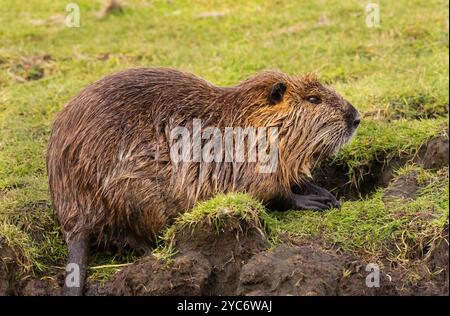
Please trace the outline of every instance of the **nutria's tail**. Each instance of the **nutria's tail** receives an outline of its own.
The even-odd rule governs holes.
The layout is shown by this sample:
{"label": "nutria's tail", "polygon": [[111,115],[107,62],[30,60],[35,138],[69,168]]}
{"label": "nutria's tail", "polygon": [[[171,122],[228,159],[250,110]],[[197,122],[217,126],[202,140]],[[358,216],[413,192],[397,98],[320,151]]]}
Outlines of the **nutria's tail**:
{"label": "nutria's tail", "polygon": [[83,295],[83,291],[87,272],[87,264],[89,245],[89,237],[85,234],[80,234],[67,241],[68,247],[68,262],[66,268],[66,273],[62,295],[66,296],[79,296]]}

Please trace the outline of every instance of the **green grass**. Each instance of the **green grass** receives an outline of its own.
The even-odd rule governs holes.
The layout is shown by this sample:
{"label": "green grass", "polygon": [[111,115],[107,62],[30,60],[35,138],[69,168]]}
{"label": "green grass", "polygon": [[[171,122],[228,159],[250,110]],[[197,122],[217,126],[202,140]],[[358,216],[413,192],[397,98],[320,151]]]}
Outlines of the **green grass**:
{"label": "green grass", "polygon": [[[77,1],[81,10],[81,28],[68,28],[63,25],[66,2],[45,0],[14,1],[4,0],[0,8],[0,182],[0,234],[21,256],[25,271],[41,272],[53,266],[63,266],[66,250],[50,207],[45,166],[45,151],[53,119],[62,106],[82,88],[109,73],[133,66],[170,66],[195,73],[219,85],[231,85],[261,70],[275,68],[293,74],[315,71],[324,81],[333,86],[361,111],[364,118],[356,138],[331,163],[348,165],[348,180],[358,184],[374,163],[405,155],[413,156],[424,141],[441,133],[448,126],[449,72],[448,1],[380,1],[381,25],[378,29],[365,27],[365,1],[216,1],[138,1],[124,1],[124,11],[101,20],[96,19],[100,1]],[[448,198],[442,195],[449,190],[447,180],[437,180],[425,188],[416,201],[387,206],[381,202],[381,191],[363,200],[344,202],[342,210],[325,213],[291,212],[276,215],[281,229],[305,239],[320,235],[328,242],[353,251],[372,254],[381,253],[388,242],[405,236],[427,234],[436,227],[436,220],[413,221],[413,212],[436,210],[440,225],[447,215],[441,211],[448,207]],[[120,258],[111,257],[94,259],[93,266],[133,261],[133,256],[125,255]],[[199,17],[206,12],[220,12],[220,17]],[[430,172],[428,177],[441,179],[441,174]],[[406,252],[401,247],[394,256]],[[399,213],[408,215],[398,218],[394,216]]]}
{"label": "green grass", "polygon": [[397,177],[414,172],[418,173],[418,182],[421,187],[415,199],[382,199],[386,189],[380,189],[368,198],[356,201],[349,201],[343,204],[342,209],[334,209],[328,212],[298,211],[290,211],[286,213],[275,213],[275,217],[279,220],[277,229],[288,232],[295,237],[314,240],[318,239],[331,246],[337,247],[347,252],[357,253],[369,260],[376,260],[382,258],[387,258],[391,260],[408,260],[418,251],[420,251],[437,236],[441,233],[444,225],[448,225],[449,204],[448,195],[448,169],[443,169],[438,173],[427,171],[417,166],[409,165],[398,171]]}

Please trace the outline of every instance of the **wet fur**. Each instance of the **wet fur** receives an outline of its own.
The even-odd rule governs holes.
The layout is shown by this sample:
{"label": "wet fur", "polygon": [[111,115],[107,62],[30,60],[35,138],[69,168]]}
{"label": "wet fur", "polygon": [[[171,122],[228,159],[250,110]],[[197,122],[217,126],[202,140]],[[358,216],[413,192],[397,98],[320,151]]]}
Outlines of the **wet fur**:
{"label": "wet fur", "polygon": [[[179,214],[188,211],[197,201],[209,198],[220,192],[242,191],[265,203],[275,199],[289,199],[292,195],[291,187],[309,177],[311,169],[317,161],[332,153],[348,141],[353,132],[349,125],[356,111],[352,106],[334,91],[320,84],[314,76],[291,76],[275,71],[263,72],[233,87],[218,87],[194,75],[167,68],[144,68],[128,70],[108,76],[84,89],[64,107],[55,120],[48,148],[47,167],[52,200],[68,245],[75,240],[95,239],[99,242],[121,240],[127,243],[150,243],[155,236]],[[176,126],[191,127],[193,119],[202,119],[202,127],[213,126],[222,130],[226,127],[264,127],[277,126],[279,130],[279,158],[276,172],[268,174],[257,173],[257,163],[243,162],[201,163],[195,162],[178,165],[171,163],[169,133]],[[285,88],[279,100],[270,100],[274,86],[281,83]],[[310,95],[320,95],[323,100],[322,104],[311,104],[305,100]]]}

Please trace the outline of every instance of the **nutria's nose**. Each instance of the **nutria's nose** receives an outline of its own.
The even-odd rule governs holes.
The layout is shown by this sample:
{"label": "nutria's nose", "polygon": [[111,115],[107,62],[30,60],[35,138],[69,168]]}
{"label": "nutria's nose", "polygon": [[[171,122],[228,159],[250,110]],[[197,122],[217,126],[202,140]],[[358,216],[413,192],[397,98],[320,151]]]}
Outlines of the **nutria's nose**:
{"label": "nutria's nose", "polygon": [[351,103],[347,101],[346,103],[347,105],[346,119],[348,127],[351,129],[356,129],[359,125],[361,121],[361,117],[359,113],[356,109]]}
{"label": "nutria's nose", "polygon": [[361,121],[361,118],[359,114],[357,114],[353,122],[354,129],[355,127],[356,129],[359,125]]}

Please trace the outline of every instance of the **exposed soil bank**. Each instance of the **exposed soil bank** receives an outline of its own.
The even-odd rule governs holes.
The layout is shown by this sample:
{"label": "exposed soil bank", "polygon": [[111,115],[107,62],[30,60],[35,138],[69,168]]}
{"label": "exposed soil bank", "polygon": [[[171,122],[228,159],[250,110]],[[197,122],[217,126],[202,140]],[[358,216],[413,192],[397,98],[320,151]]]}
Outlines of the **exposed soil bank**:
{"label": "exposed soil bank", "polygon": [[210,237],[214,237],[209,245],[202,243],[179,243],[179,253],[174,257],[172,262],[159,261],[152,255],[146,257],[119,272],[102,287],[95,283],[90,284],[87,295],[448,295],[448,243],[443,239],[427,257],[418,259],[416,270],[420,278],[414,285],[407,279],[405,273],[399,268],[386,270],[380,266],[380,287],[367,287],[366,278],[372,270],[366,271],[367,263],[353,256],[322,248],[319,244],[296,245],[287,241],[272,249],[268,248],[264,237],[258,231],[242,229],[212,236],[209,230],[197,229],[192,236],[193,240],[206,240]]}
{"label": "exposed soil bank", "polygon": [[17,259],[16,255],[11,248],[7,246],[5,242],[4,243],[0,238],[0,296],[12,295],[14,290],[14,283],[16,275],[16,263]]}
{"label": "exposed soil bank", "polygon": [[[147,256],[120,271],[102,286],[97,282],[89,282],[85,295],[265,295],[449,295],[448,243],[443,239],[435,249],[424,260],[418,259],[416,269],[420,278],[417,282],[411,283],[401,268],[380,271],[380,287],[370,287],[366,286],[366,278],[372,270],[366,271],[367,263],[352,256],[324,249],[319,244],[298,245],[284,243],[272,249],[260,249],[265,243],[263,238],[251,232],[242,232],[237,235],[246,241],[246,246],[242,247],[237,237],[230,240],[231,234],[220,234],[216,236],[217,245],[227,243],[224,248],[217,248],[209,258],[202,249],[193,247],[183,248],[170,262],[158,260],[154,255]],[[58,276],[59,282],[53,279],[31,279],[18,282],[13,280],[5,281],[2,274],[1,295],[59,295],[62,283],[62,275]]]}

